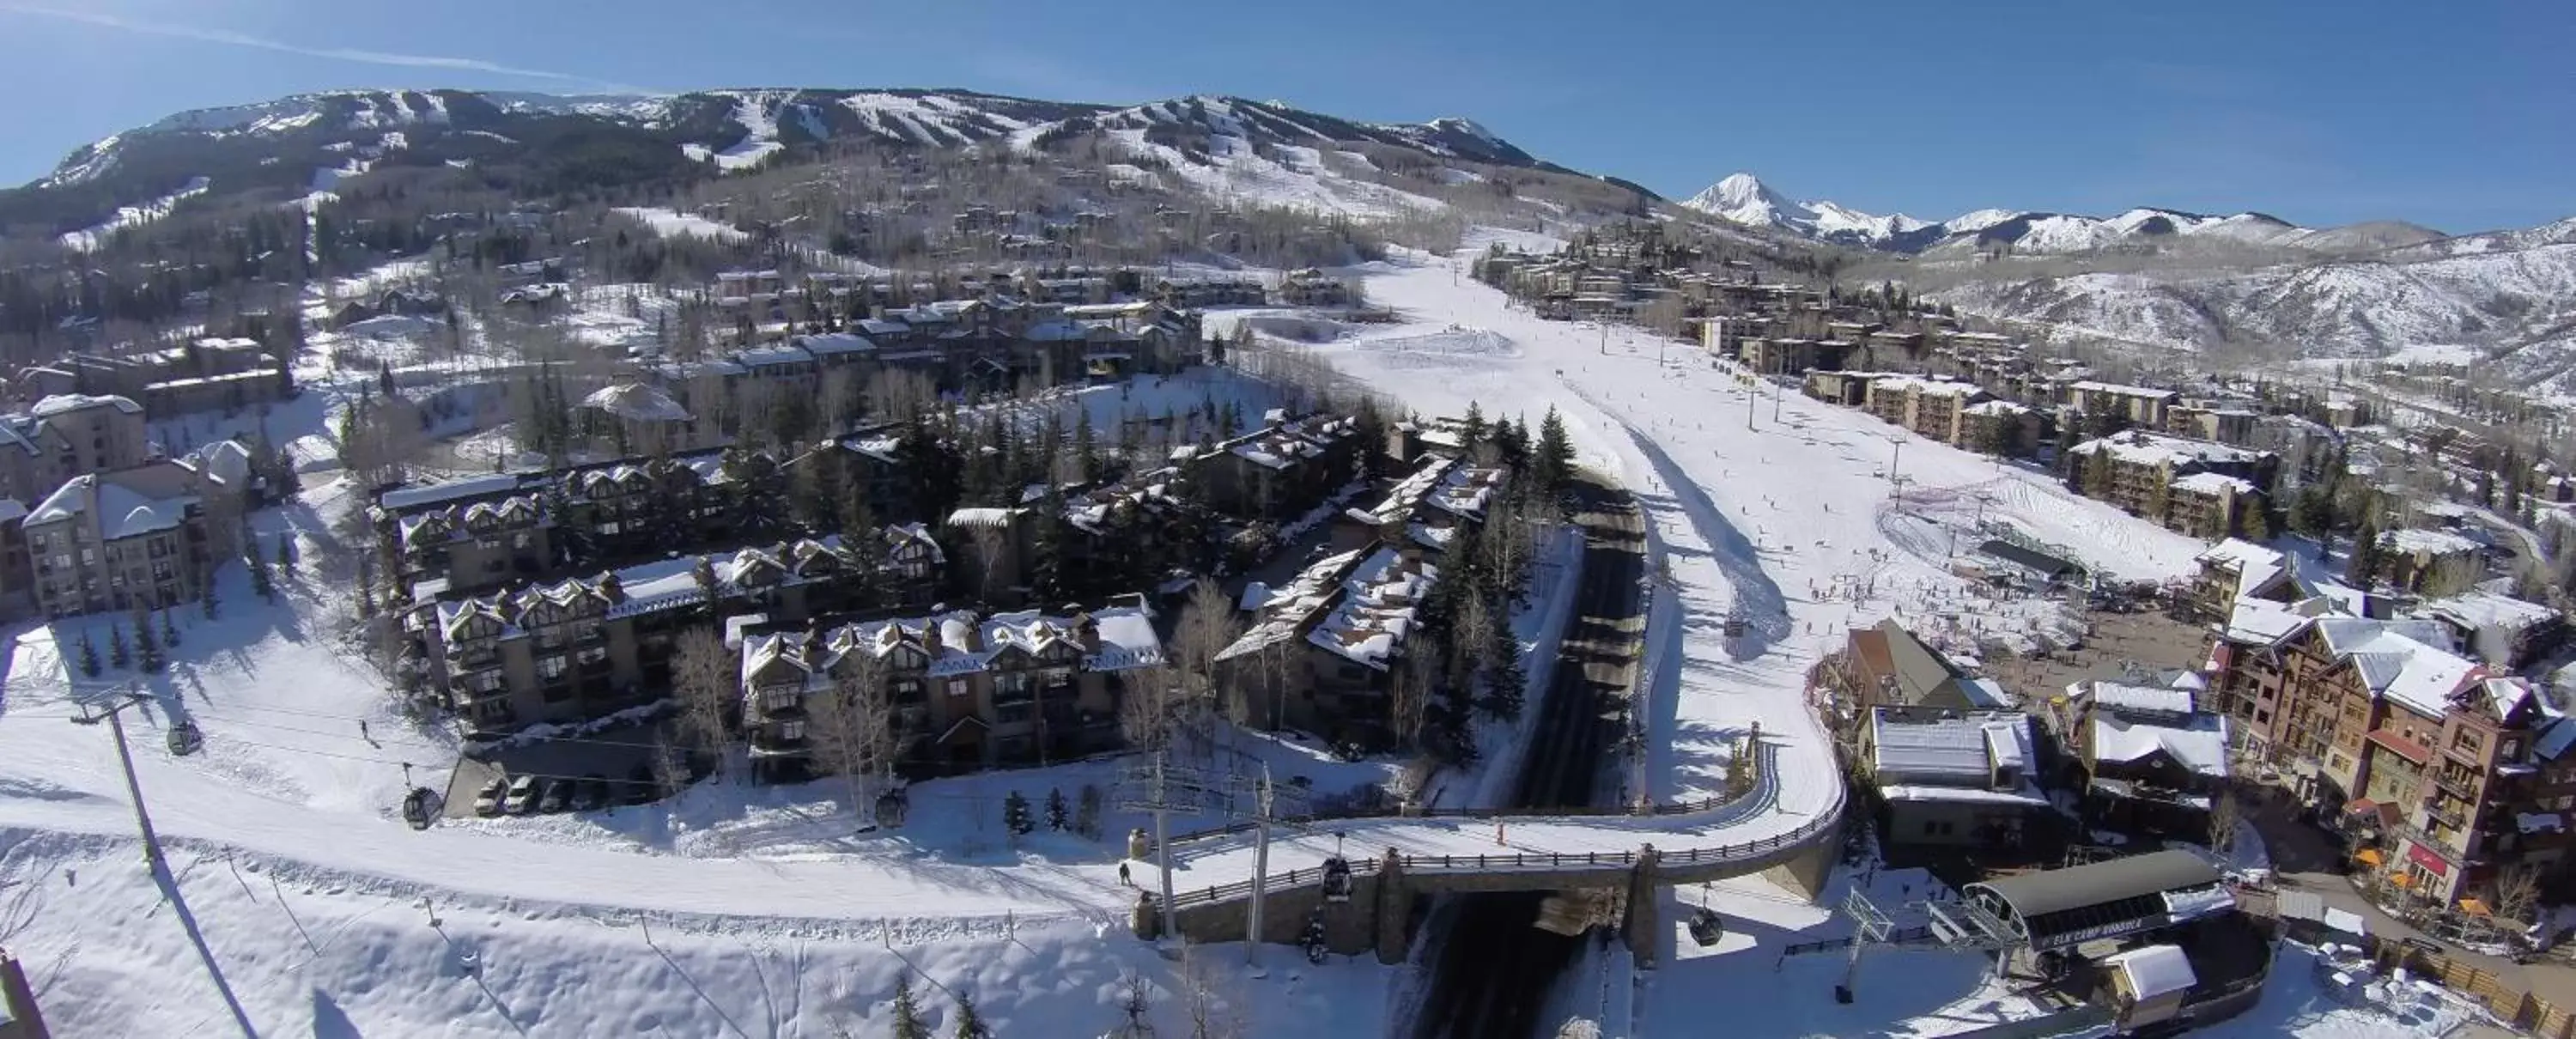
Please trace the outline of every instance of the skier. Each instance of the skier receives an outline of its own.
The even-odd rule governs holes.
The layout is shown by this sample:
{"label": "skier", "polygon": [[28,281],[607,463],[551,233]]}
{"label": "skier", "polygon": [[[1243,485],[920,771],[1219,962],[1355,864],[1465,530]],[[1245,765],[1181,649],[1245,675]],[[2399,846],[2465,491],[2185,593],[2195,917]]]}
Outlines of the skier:
{"label": "skier", "polygon": [[362,719],[358,723],[361,733],[361,738],[371,743],[373,742],[368,727],[368,722]]}
{"label": "skier", "polygon": [[1118,866],[1118,875],[1122,886],[1133,886],[1131,878],[1129,862],[1122,860]]}

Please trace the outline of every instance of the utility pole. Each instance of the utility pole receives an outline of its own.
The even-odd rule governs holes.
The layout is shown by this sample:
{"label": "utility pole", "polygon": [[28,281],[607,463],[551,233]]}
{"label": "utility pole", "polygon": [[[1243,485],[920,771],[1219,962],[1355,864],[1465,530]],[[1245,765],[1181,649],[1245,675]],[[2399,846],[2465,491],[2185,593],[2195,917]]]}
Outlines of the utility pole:
{"label": "utility pole", "polygon": [[1891,433],[1888,438],[1893,448],[1888,474],[1891,489],[1890,498],[1898,498],[1901,494],[1901,485],[1899,481],[1899,465],[1903,441],[1901,433]]}
{"label": "utility pole", "polygon": [[[107,706],[104,715],[114,739],[143,845],[146,862],[159,867],[163,861],[163,856],[149,817],[121,722],[121,712],[125,709],[145,702],[143,697],[129,689],[121,694],[124,698]],[[97,725],[101,718],[90,715],[85,705],[80,716],[72,719],[76,724]]]}
{"label": "utility pole", "polygon": [[1167,752],[1157,752],[1153,768],[1152,809],[1154,818],[1156,851],[1161,897],[1159,936],[1167,942],[1177,936],[1167,820],[1170,807],[1165,773]]}
{"label": "utility pole", "polygon": [[1609,330],[1609,320],[1605,317],[1598,320],[1601,333],[1600,354],[1607,356],[1607,338]]}
{"label": "utility pole", "polygon": [[1263,938],[1262,924],[1266,885],[1267,856],[1274,805],[1269,765],[1265,761],[1257,790],[1256,814],[1256,859],[1248,910],[1246,947],[1248,964],[1254,977],[1263,975],[1259,962]]}

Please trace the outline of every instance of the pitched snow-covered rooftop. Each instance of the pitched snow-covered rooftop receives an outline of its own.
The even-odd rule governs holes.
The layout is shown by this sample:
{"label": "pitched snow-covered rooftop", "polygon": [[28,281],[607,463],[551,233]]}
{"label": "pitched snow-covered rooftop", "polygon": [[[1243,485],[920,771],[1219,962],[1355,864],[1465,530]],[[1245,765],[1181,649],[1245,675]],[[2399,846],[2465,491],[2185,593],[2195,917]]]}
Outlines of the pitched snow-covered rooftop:
{"label": "pitched snow-covered rooftop", "polygon": [[1382,546],[1359,565],[1344,583],[1338,602],[1307,635],[1309,642],[1359,664],[1383,671],[1417,624],[1421,603],[1438,574],[1433,566],[1406,558],[1395,548]]}
{"label": "pitched snow-covered rooftop", "polygon": [[2233,569],[2238,575],[2236,594],[2240,599],[2257,594],[2291,569],[2290,559],[2280,551],[2239,538],[2227,538],[2216,543],[2195,558],[2198,564]]}
{"label": "pitched snow-covered rooftop", "polygon": [[2227,775],[2226,720],[2218,715],[2191,715],[2188,721],[2175,723],[2150,722],[2108,712],[2095,713],[2088,730],[2093,756],[2100,761],[2134,763],[2159,753],[2200,775],[2223,779]]}
{"label": "pitched snow-covered rooftop", "polygon": [[2135,430],[2079,443],[2068,451],[2084,458],[2105,450],[2121,462],[2140,465],[2167,465],[2179,468],[2218,464],[2250,464],[2259,460],[2263,453],[2215,442],[2168,436]]}
{"label": "pitched snow-covered rooftop", "polygon": [[668,395],[655,387],[638,383],[629,383],[605,387],[590,394],[583,399],[582,406],[602,411],[620,418],[635,421],[678,422],[689,420],[690,416],[686,410]]}
{"label": "pitched snow-covered rooftop", "polygon": [[2173,945],[2151,945],[2118,952],[2103,959],[2102,964],[2117,971],[2136,1000],[2143,1001],[2188,990],[2198,982],[2188,958],[2180,947]]}
{"label": "pitched snow-covered rooftop", "polygon": [[1414,515],[1418,509],[1426,508],[1452,516],[1480,520],[1495,494],[1500,490],[1504,475],[1501,469],[1469,466],[1459,459],[1443,457],[1432,460],[1393,487],[1378,504],[1368,509],[1352,508],[1345,513],[1350,519],[1375,526]]}
{"label": "pitched snow-covered rooftop", "polygon": [[116,395],[59,394],[40,398],[28,411],[31,416],[42,419],[96,407],[110,407],[124,414],[142,414],[142,407],[130,398]]}
{"label": "pitched snow-covered rooftop", "polygon": [[2524,631],[2559,619],[2561,615],[2554,609],[2495,592],[2476,590],[2459,595],[2425,602],[2417,609],[2421,615],[2445,621],[2472,630]]}

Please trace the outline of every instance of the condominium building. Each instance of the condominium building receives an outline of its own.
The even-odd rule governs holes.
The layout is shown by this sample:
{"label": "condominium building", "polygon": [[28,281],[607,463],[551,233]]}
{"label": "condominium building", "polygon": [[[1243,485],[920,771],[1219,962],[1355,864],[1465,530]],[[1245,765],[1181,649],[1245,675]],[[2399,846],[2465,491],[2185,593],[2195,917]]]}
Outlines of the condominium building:
{"label": "condominium building", "polygon": [[813,728],[813,699],[824,696],[854,697],[859,683],[874,683],[889,718],[896,767],[910,775],[934,775],[1006,764],[1040,763],[1110,750],[1120,745],[1119,708],[1135,681],[1164,662],[1163,651],[1150,612],[1130,595],[1125,603],[1069,616],[1051,616],[1032,611],[980,615],[973,611],[835,623],[745,636],[741,648],[742,715],[756,769],[766,780],[804,779],[835,750],[830,733]]}
{"label": "condominium building", "polygon": [[34,611],[49,618],[104,611],[166,607],[199,598],[216,562],[234,554],[233,534],[246,488],[181,462],[157,461],[135,467],[72,477],[16,521],[23,531]]}

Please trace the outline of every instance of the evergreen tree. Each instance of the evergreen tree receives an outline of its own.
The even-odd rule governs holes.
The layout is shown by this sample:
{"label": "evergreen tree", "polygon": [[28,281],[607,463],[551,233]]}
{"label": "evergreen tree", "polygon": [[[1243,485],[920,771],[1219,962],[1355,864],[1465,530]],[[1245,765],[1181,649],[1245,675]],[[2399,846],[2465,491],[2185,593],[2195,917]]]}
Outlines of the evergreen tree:
{"label": "evergreen tree", "polygon": [[84,631],[81,635],[79,650],[79,668],[84,677],[95,678],[101,674],[102,668],[99,653],[88,632]]}
{"label": "evergreen tree", "polygon": [[163,669],[165,662],[158,639],[155,633],[147,610],[138,607],[132,616],[136,637],[136,651],[140,668],[148,673],[158,673]]}
{"label": "evergreen tree", "polygon": [[929,1028],[922,1018],[911,987],[908,971],[898,975],[892,1010],[893,1021],[891,1034],[894,1039],[929,1039]]}
{"label": "evergreen tree", "polygon": [[1062,831],[1068,828],[1070,805],[1058,787],[1050,790],[1046,808],[1047,827],[1052,831]]}
{"label": "evergreen tree", "polygon": [[2243,510],[2241,518],[2242,535],[2245,539],[2259,543],[2268,541],[2271,536],[2270,521],[2268,515],[2268,508],[2265,503],[2258,501]]}
{"label": "evergreen tree", "polygon": [[961,991],[957,995],[957,1007],[952,1039],[992,1039],[992,1031],[981,1019],[970,994]]}
{"label": "evergreen tree", "polygon": [[2082,488],[2085,496],[2099,499],[2108,497],[2114,483],[2112,452],[2108,445],[2101,445],[2084,457],[2082,464]]}
{"label": "evergreen tree", "polygon": [[128,667],[132,662],[123,625],[120,623],[112,626],[109,653],[109,662],[111,666],[120,670]]}
{"label": "evergreen tree", "polygon": [[1102,461],[1099,455],[1095,432],[1087,417],[1075,424],[1073,436],[1078,479],[1086,483],[1100,479],[1102,472]]}
{"label": "evergreen tree", "polygon": [[2364,519],[2348,556],[2346,581],[2354,587],[2366,591],[2372,587],[2378,572],[2380,551],[2375,520]]}
{"label": "evergreen tree", "polygon": [[1544,414],[1532,458],[1531,468],[1536,487],[1552,500],[1561,495],[1572,472],[1574,461],[1574,450],[1561,416],[1552,404]]}
{"label": "evergreen tree", "polygon": [[1064,565],[1072,532],[1065,516],[1066,503],[1059,489],[1050,481],[1033,517],[1031,573],[1031,586],[1041,601],[1059,602],[1070,598],[1073,592]]}
{"label": "evergreen tree", "polygon": [[1486,420],[1478,403],[1471,401],[1462,422],[1461,435],[1461,449],[1471,449],[1476,444],[1484,440],[1488,431]]}
{"label": "evergreen tree", "polygon": [[1015,789],[1006,798],[1004,804],[1004,821],[1006,828],[1014,837],[1026,835],[1035,829],[1035,821],[1032,815],[1030,802]]}
{"label": "evergreen tree", "polygon": [[180,636],[172,617],[172,610],[166,608],[160,611],[161,631],[161,639],[165,649],[172,649],[180,646]]}

